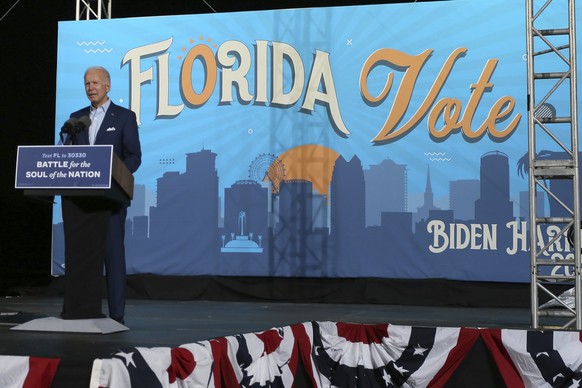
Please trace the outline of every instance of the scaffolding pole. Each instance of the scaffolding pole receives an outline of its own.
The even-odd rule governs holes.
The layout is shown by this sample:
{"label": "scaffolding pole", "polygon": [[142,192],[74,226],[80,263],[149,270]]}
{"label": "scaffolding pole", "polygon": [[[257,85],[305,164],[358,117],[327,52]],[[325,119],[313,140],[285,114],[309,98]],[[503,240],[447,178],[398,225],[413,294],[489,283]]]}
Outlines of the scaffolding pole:
{"label": "scaffolding pole", "polygon": [[[532,327],[536,329],[553,328],[582,330],[580,291],[581,287],[579,173],[577,121],[576,41],[575,28],[575,0],[526,0],[527,58],[529,198]],[[546,194],[550,205],[550,216],[539,213],[537,196]],[[558,258],[553,254],[554,248],[566,240],[573,253]],[[561,297],[568,288],[569,295],[573,295],[573,304]],[[545,239],[540,236],[553,236]]]}
{"label": "scaffolding pole", "polygon": [[96,19],[94,20],[99,20],[103,18],[110,19],[111,17],[111,12],[112,0],[76,0],[76,22],[83,19],[88,20]]}

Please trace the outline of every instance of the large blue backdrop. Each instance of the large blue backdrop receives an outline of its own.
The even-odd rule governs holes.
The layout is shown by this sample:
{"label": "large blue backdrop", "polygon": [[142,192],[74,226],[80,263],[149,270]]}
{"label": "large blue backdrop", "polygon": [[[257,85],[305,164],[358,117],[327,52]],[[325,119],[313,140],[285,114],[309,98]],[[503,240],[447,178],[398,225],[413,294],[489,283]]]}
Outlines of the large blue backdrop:
{"label": "large blue backdrop", "polygon": [[[83,84],[84,70],[91,65],[104,65],[112,74],[111,100],[137,112],[144,158],[136,178],[135,197],[129,212],[126,243],[129,274],[316,277],[444,278],[461,280],[529,282],[527,177],[520,174],[527,151],[525,13],[523,1],[494,0],[485,2],[459,0],[455,1],[67,22],[59,22],[56,128],[69,118],[69,113],[87,105]],[[54,214],[53,274],[64,274],[61,210],[57,203]],[[551,251],[556,259],[567,258],[571,251],[566,240],[558,240]],[[548,216],[554,209],[542,194],[539,206]],[[539,234],[546,243],[554,231],[542,229]]]}

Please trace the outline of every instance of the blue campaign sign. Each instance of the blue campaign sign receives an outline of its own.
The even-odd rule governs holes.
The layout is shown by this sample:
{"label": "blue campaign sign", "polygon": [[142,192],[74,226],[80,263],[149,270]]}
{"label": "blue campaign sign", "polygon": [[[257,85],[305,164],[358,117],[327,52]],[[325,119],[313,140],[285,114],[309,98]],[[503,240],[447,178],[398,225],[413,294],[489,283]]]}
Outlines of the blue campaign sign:
{"label": "blue campaign sign", "polygon": [[[306,277],[448,278],[456,280],[526,282],[530,281],[528,179],[523,173],[528,151],[525,5],[520,2],[459,0],[358,6],[63,22],[59,23],[56,117],[56,129],[75,111],[89,105],[82,82],[85,69],[98,64],[107,68],[111,75],[110,100],[136,112],[143,160],[135,175],[135,192],[127,216],[132,230],[125,235],[128,274]],[[61,275],[64,255],[60,210],[54,213],[53,271]],[[572,251],[566,240],[552,241],[552,229],[540,229],[537,234],[549,244],[553,260],[567,259]],[[559,216],[559,205],[541,192],[539,206],[544,216]],[[566,116],[568,95],[561,90],[555,103],[556,117]],[[559,8],[549,14],[548,28],[561,24]],[[540,149],[557,151],[540,139]],[[538,64],[549,68],[543,57]]]}
{"label": "blue campaign sign", "polygon": [[15,188],[20,189],[66,189],[70,188],[79,189],[111,188],[112,145],[102,146],[22,146],[18,147]]}

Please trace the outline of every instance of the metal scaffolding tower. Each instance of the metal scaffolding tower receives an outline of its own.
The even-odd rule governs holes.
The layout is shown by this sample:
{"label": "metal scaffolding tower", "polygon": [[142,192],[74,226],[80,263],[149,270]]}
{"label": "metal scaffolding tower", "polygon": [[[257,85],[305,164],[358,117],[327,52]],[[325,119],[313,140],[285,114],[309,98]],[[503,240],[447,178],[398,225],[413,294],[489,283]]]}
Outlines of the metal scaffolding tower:
{"label": "metal scaffolding tower", "polygon": [[[528,150],[530,237],[532,328],[557,328],[582,330],[581,289],[582,285],[580,243],[579,162],[577,127],[577,111],[575,21],[575,0],[526,0],[528,117]],[[538,213],[537,198],[540,193],[546,194],[550,204],[550,216]],[[572,248],[572,253],[564,257],[554,254],[559,245]],[[574,303],[566,303],[561,294],[566,288],[573,297]]]}
{"label": "metal scaffolding tower", "polygon": [[[303,233],[297,234],[296,229],[299,225],[308,226],[316,218],[327,218],[327,201],[321,201],[313,204],[311,219],[305,219],[306,215],[295,215],[293,219],[287,219],[279,213],[275,214],[277,224],[273,231],[272,241],[279,241],[270,245],[269,262],[269,275],[276,275],[288,270],[295,275],[306,276],[316,273],[322,276],[326,276],[329,269],[327,246],[328,230],[310,231],[308,237]],[[330,143],[329,125],[325,110],[320,108],[308,115],[299,113],[297,109],[272,109],[270,125],[270,149],[279,155],[286,151],[290,144],[316,144],[327,147]],[[307,10],[301,18],[288,18],[277,12],[275,26],[276,26],[274,42],[282,36],[289,36],[296,47],[306,46],[305,42],[311,43],[306,47],[328,47],[329,43],[326,37],[330,36],[331,21],[330,10],[326,12],[325,17],[317,16],[311,10]],[[327,170],[335,161],[315,154],[309,150],[300,153],[300,160],[296,164],[302,167],[301,176],[307,180],[321,171]],[[297,209],[306,209],[300,202],[305,200],[308,194],[306,191],[303,195],[294,195],[291,207]],[[271,203],[279,205],[281,197],[278,192]],[[319,242],[309,244],[308,238]],[[318,134],[315,138],[312,134]]]}
{"label": "metal scaffolding tower", "polygon": [[112,0],[76,0],[76,20],[78,21],[82,19],[90,20],[95,19],[99,20],[103,18],[111,19],[111,10]]}

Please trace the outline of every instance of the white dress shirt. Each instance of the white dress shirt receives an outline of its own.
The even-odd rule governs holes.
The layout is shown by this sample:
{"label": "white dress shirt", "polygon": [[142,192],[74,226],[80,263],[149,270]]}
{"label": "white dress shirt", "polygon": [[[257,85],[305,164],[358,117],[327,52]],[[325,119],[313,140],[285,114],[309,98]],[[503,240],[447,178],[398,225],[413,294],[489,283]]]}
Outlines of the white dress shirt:
{"label": "white dress shirt", "polygon": [[111,101],[109,98],[101,107],[95,108],[92,105],[90,108],[90,115],[91,123],[89,129],[89,140],[91,145],[94,145],[97,134],[105,116],[107,110],[110,105]]}

